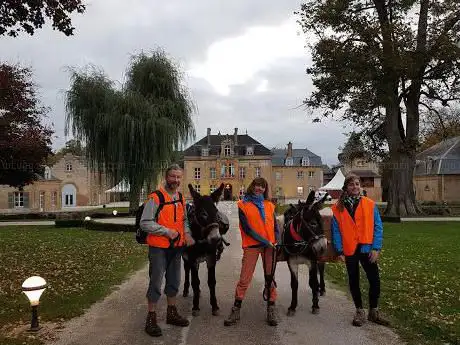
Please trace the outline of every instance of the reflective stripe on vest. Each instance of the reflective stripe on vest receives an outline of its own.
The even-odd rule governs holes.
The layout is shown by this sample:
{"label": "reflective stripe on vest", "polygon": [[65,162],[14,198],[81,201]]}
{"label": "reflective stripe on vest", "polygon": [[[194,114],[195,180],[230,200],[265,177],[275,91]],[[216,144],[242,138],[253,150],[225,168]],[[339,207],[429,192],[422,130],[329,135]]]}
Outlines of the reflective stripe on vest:
{"label": "reflective stripe on vest", "polygon": [[349,256],[353,255],[355,252],[358,244],[373,244],[374,222],[374,201],[366,197],[361,197],[355,212],[354,221],[345,206],[341,212],[335,204],[332,208],[333,213],[337,221],[341,235],[344,255]]}
{"label": "reflective stripe on vest", "polygon": [[[157,223],[171,230],[179,231],[180,240],[175,243],[175,247],[183,246],[185,242],[184,229],[184,207],[182,202],[178,201],[174,204],[165,204],[158,215]],[[147,239],[147,245],[160,248],[168,248],[170,245],[169,237],[161,235],[148,234]],[[161,187],[159,191],[164,195],[165,202],[169,202],[173,201],[170,195]],[[154,193],[149,195],[149,199],[153,199],[157,206],[160,202],[158,196]]]}
{"label": "reflective stripe on vest", "polygon": [[[274,217],[275,205],[271,202],[267,200],[264,200],[265,222],[263,220],[257,207],[253,203],[240,200],[237,204],[239,209],[241,209],[245,215],[249,226],[256,232],[271,243],[275,243],[274,221]],[[255,240],[244,232],[240,224],[239,226],[240,228],[242,240],[242,247],[244,248],[260,244],[261,243]]]}

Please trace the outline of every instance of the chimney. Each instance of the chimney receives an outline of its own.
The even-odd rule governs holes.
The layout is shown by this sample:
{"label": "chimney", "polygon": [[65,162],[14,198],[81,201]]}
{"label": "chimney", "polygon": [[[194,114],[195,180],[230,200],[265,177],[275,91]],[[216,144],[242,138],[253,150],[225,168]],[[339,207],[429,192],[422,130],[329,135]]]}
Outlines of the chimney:
{"label": "chimney", "polygon": [[238,145],[238,128],[234,128],[234,145]]}
{"label": "chimney", "polygon": [[292,144],[290,141],[288,144],[287,155],[287,157],[292,157]]}
{"label": "chimney", "polygon": [[207,146],[210,147],[211,143],[211,128],[207,128]]}

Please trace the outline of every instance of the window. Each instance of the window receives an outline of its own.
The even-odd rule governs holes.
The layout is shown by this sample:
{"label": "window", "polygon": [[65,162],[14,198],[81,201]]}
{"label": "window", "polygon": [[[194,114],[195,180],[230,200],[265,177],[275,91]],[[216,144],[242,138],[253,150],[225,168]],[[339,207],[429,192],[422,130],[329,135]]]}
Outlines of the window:
{"label": "window", "polygon": [[232,163],[228,164],[223,164],[221,168],[221,177],[234,177],[234,164]]}
{"label": "window", "polygon": [[239,192],[239,194],[240,198],[244,197],[245,193],[245,187],[243,186],[241,186]]}
{"label": "window", "polygon": [[72,206],[73,204],[73,194],[66,194],[65,197],[65,205],[68,206]]}
{"label": "window", "polygon": [[72,170],[72,163],[66,163],[66,170],[67,172],[71,172]]}
{"label": "window", "polygon": [[212,179],[216,179],[216,169],[215,167],[211,167],[210,170],[210,178]]}
{"label": "window", "polygon": [[234,165],[233,163],[230,163],[229,166],[228,176],[233,177],[235,176]]}
{"label": "window", "polygon": [[57,192],[55,191],[54,190],[51,194],[51,207],[54,208],[58,205],[56,205],[57,201]]}
{"label": "window", "polygon": [[276,195],[277,197],[282,196],[282,187],[278,186],[276,188]]}
{"label": "window", "polygon": [[298,187],[297,188],[297,193],[299,196],[303,196],[303,188],[304,187],[300,186]]}
{"label": "window", "polygon": [[245,167],[240,167],[239,170],[239,178],[244,179],[245,177]]}
{"label": "window", "polygon": [[309,171],[308,174],[309,178],[313,178],[314,176],[314,171]]}
{"label": "window", "polygon": [[285,165],[288,166],[292,166],[293,164],[293,159],[292,157],[288,157],[287,159],[286,157]]}
{"label": "window", "polygon": [[254,155],[254,148],[252,146],[248,146],[247,148],[246,146],[246,155]]}
{"label": "window", "polygon": [[51,178],[51,169],[49,167],[45,167],[44,176],[44,177],[46,180],[50,180]]}
{"label": "window", "polygon": [[255,177],[261,177],[261,169],[260,167],[256,167],[255,170]]}
{"label": "window", "polygon": [[201,150],[201,154],[204,158],[205,157],[209,156],[209,150],[208,148],[204,148]]}
{"label": "window", "polygon": [[210,185],[210,189],[209,187],[210,193],[212,193],[217,189],[216,186],[217,185]]}
{"label": "window", "polygon": [[278,181],[282,179],[282,173],[280,172],[276,172],[275,175],[276,180]]}
{"label": "window", "polygon": [[298,171],[297,174],[297,179],[303,179],[304,177],[304,172],[302,171]]}
{"label": "window", "polygon": [[14,207],[16,208],[20,208],[24,207],[24,196],[23,192],[15,192],[14,195]]}
{"label": "window", "polygon": [[365,163],[364,160],[357,160],[356,162],[356,166],[359,167],[364,167]]}
{"label": "window", "polygon": [[196,179],[200,179],[201,177],[201,168],[195,168],[194,171],[194,178]]}
{"label": "window", "polygon": [[200,185],[199,184],[195,184],[194,188],[196,191],[196,192],[200,193],[201,192],[200,189]]}
{"label": "window", "polygon": [[226,145],[224,148],[224,155],[226,156],[230,156],[231,154],[231,150],[230,145]]}
{"label": "window", "polygon": [[310,164],[310,162],[309,157],[303,157],[302,160],[301,165],[304,166],[309,166]]}
{"label": "window", "polygon": [[39,207],[40,211],[43,211],[45,206],[45,193],[44,191],[40,191],[39,194]]}

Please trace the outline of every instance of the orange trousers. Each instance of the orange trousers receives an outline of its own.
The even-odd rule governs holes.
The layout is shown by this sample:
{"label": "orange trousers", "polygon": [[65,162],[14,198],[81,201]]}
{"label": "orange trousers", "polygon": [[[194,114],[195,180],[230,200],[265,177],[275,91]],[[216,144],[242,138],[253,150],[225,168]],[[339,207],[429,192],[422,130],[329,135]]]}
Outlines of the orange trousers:
{"label": "orange trousers", "polygon": [[[235,299],[239,300],[243,300],[246,292],[252,280],[255,269],[259,256],[262,256],[262,259],[264,270],[267,274],[271,274],[272,264],[272,260],[275,250],[272,248],[243,248],[243,253],[242,264],[239,282],[236,287]],[[273,302],[276,301],[277,295],[276,287],[273,281],[270,290],[270,296],[269,301]]]}

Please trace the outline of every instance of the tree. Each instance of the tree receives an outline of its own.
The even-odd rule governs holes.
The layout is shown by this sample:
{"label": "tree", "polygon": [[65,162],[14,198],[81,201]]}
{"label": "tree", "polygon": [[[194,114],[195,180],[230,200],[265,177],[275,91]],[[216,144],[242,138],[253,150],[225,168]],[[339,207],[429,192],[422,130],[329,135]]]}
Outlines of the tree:
{"label": "tree", "polygon": [[422,117],[421,130],[421,144],[419,150],[420,152],[438,143],[443,140],[454,137],[460,136],[460,107],[449,109],[440,109],[439,111],[434,108],[432,112],[428,112]]}
{"label": "tree", "polygon": [[36,88],[32,81],[32,74],[30,69],[21,67],[16,65],[0,64],[0,184],[21,188],[31,183],[37,179],[37,174],[43,174],[45,160],[51,151],[51,140],[52,130],[40,122],[47,113],[47,108],[41,107],[37,94]]}
{"label": "tree", "polygon": [[305,101],[306,106],[315,109],[325,109],[321,115],[352,121],[362,128],[362,134],[366,135],[376,148],[386,146],[389,154],[390,189],[388,193],[387,215],[405,215],[418,213],[412,181],[419,136],[420,116],[420,107],[429,108],[437,105],[446,106],[460,98],[460,49],[457,45],[460,35],[460,11],[457,0],[311,0],[301,6],[299,22],[305,33],[314,35],[311,45],[313,64],[306,72],[312,77],[316,89]]}
{"label": "tree", "polygon": [[71,130],[76,140],[83,140],[86,144],[85,154],[91,168],[97,171],[104,171],[111,179],[114,184],[122,180],[128,181],[130,185],[130,211],[137,209],[142,186],[156,182],[165,166],[170,163],[180,145],[186,142],[195,135],[191,114],[194,108],[186,88],[182,85],[181,74],[178,69],[162,50],[156,50],[150,55],[141,54],[133,57],[127,71],[127,81],[120,90],[114,88],[114,82],[110,80],[100,71],[93,68],[86,71],[73,71],[71,85],[66,97],[66,134]]}
{"label": "tree", "polygon": [[366,151],[363,143],[361,140],[361,135],[353,131],[349,135],[349,137],[343,148],[341,148],[341,152],[338,156],[339,161],[342,163],[352,163],[354,159],[368,157],[368,153]]}
{"label": "tree", "polygon": [[0,36],[5,35],[16,37],[20,32],[24,31],[32,36],[36,29],[42,28],[45,23],[45,18],[52,20],[52,28],[63,33],[67,36],[73,35],[74,28],[71,21],[70,15],[75,12],[82,13],[85,11],[85,5],[83,5],[81,0],[2,0],[0,3]]}
{"label": "tree", "polygon": [[71,139],[66,142],[64,147],[60,149],[55,153],[50,155],[47,160],[47,165],[53,165],[57,162],[68,153],[72,154],[76,156],[85,156],[85,148],[81,142],[81,141],[73,139]]}

